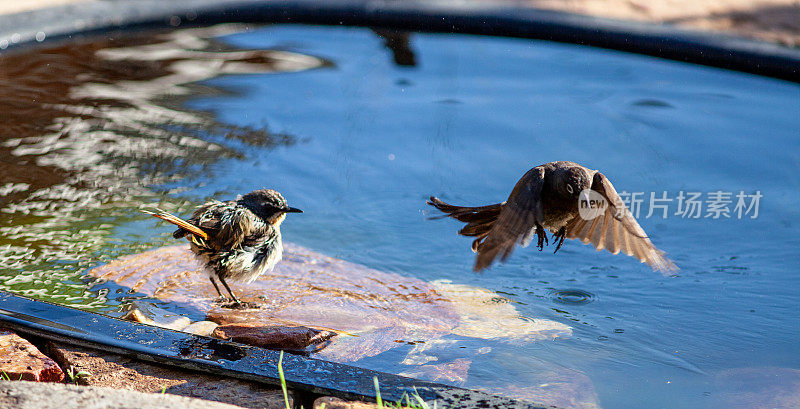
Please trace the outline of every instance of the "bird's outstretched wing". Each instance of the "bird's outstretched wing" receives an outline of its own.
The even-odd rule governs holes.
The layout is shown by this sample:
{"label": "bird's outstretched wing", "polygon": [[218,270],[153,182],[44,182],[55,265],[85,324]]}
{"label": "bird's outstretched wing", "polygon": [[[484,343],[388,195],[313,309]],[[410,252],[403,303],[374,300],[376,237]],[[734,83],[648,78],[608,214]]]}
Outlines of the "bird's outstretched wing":
{"label": "bird's outstretched wing", "polygon": [[500,255],[504,262],[512,252],[517,242],[526,245],[533,233],[537,225],[543,221],[543,210],[541,200],[541,193],[544,182],[545,169],[541,167],[536,167],[527,172],[517,183],[509,197],[508,201],[503,205],[498,218],[484,240],[477,245],[477,254],[474,270],[479,271],[487,267]]}
{"label": "bird's outstretched wing", "polygon": [[585,243],[590,243],[598,250],[606,249],[613,254],[622,252],[650,265],[653,269],[661,272],[667,276],[680,270],[672,261],[665,257],[665,253],[655,247],[627,208],[609,180],[601,172],[596,172],[591,186],[592,190],[602,195],[607,201],[608,205],[603,213],[589,221],[578,215],[566,225],[566,237],[572,239],[578,239]]}

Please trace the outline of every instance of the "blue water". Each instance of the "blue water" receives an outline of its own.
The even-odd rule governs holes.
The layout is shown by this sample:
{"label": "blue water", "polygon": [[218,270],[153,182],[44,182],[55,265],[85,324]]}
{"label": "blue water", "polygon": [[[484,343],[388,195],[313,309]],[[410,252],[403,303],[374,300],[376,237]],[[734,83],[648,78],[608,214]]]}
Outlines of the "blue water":
{"label": "blue water", "polygon": [[[126,204],[109,219],[112,226],[90,249],[96,257],[68,271],[80,272],[117,253],[132,252],[165,242],[166,227],[152,230],[152,220],[134,219],[139,204],[160,196],[191,205],[212,196],[223,200],[260,187],[275,188],[305,214],[293,216],[283,225],[284,239],[348,261],[425,280],[447,279],[496,291],[513,300],[521,315],[558,321],[573,327],[573,337],[525,344],[491,343],[492,352],[475,361],[469,370],[468,387],[494,387],[507,381],[535,379],[541,368],[567,368],[587,375],[603,408],[727,407],[735,392],[719,382],[720,375],[751,367],[763,374],[763,382],[743,387],[760,401],[771,399],[775,390],[791,391],[800,378],[800,275],[794,270],[800,259],[800,240],[796,224],[800,211],[800,86],[787,82],[606,50],[529,40],[412,33],[411,44],[418,66],[396,66],[380,38],[367,29],[273,26],[227,35],[218,39],[232,48],[284,50],[322,58],[330,64],[304,71],[222,76],[200,82],[180,103],[184,109],[205,112],[221,124],[268,129],[293,136],[292,145],[266,146],[205,135],[233,152],[188,167],[181,177],[140,181],[153,194]],[[599,252],[576,241],[567,241],[557,255],[531,247],[517,250],[509,260],[480,274],[472,273],[471,240],[458,236],[459,222],[433,219],[424,199],[433,194],[455,204],[480,205],[503,201],[520,176],[533,166],[556,160],[570,160],[603,172],[620,192],[644,192],[639,222],[652,239],[682,269],[677,277],[665,277],[627,256]],[[708,219],[706,202],[698,219],[678,216],[676,198],[680,192],[702,192],[701,201],[714,191],[731,192],[730,218]],[[46,298],[35,283],[63,263],[62,256],[19,267],[34,274],[24,287],[7,280],[3,287]],[[738,217],[734,210],[738,193],[760,193],[757,218]],[[404,354],[393,350],[358,364],[393,371]],[[667,217],[647,216],[651,192],[671,198]],[[464,341],[458,345],[479,348],[482,340]],[[106,294],[83,295],[102,304]],[[88,286],[74,277],[71,291]],[[445,347],[440,356],[459,356]],[[789,371],[795,378],[774,376]]]}
{"label": "blue water", "polygon": [[[216,162],[216,178],[188,193],[202,197],[218,191],[241,192],[264,186],[276,188],[307,213],[285,224],[285,238],[323,253],[427,280],[446,279],[480,286],[509,295],[523,315],[560,321],[574,327],[574,338],[494,350],[496,362],[470,369],[470,384],[491,383],[493,378],[518,376],[535,360],[582,371],[592,379],[603,407],[691,407],[720,405],[708,381],[720,370],[743,367],[780,367],[800,369],[800,277],[795,268],[800,259],[796,220],[800,214],[800,86],[775,80],[605,50],[525,40],[428,34],[411,36],[419,66],[396,67],[376,36],[366,30],[301,27],[273,27],[223,38],[240,48],[279,47],[328,59],[335,67],[282,75],[229,76],[210,81],[210,85],[236,90],[236,96],[191,99],[189,107],[211,111],[223,121],[244,125],[263,123],[306,139],[302,144],[272,151],[248,150],[246,159]],[[556,255],[530,248],[517,250],[508,262],[481,274],[471,273],[470,240],[457,236],[458,223],[449,220],[427,221],[426,196],[435,195],[456,204],[480,205],[504,201],[517,179],[531,167],[554,160],[571,160],[605,173],[620,191],[646,192],[640,222],[653,239],[683,269],[678,277],[666,278],[628,257],[611,255],[571,241]],[[732,192],[732,211],[739,192],[761,193],[758,218],[680,218],[673,200],[668,218],[646,217],[651,191],[675,199],[680,191],[715,192]],[[593,302],[576,305],[560,303],[550,295],[561,289],[579,289],[593,294]]]}

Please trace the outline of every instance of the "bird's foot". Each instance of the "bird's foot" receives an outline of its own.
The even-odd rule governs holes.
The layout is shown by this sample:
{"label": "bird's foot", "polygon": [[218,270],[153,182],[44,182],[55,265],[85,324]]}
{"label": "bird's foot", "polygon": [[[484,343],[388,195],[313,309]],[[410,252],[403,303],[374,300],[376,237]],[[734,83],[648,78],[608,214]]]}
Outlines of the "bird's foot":
{"label": "bird's foot", "polygon": [[220,304],[224,304],[230,301],[229,300],[227,297],[220,295],[219,297],[214,300],[214,303]]}
{"label": "bird's foot", "polygon": [[222,304],[221,307],[236,310],[257,309],[261,309],[261,304],[254,302],[248,302],[234,301],[224,304]]}
{"label": "bird's foot", "polygon": [[535,229],[536,227],[536,232],[538,240],[537,245],[539,251],[542,251],[545,244],[549,246],[549,242],[543,227],[537,223]]}
{"label": "bird's foot", "polygon": [[561,227],[558,232],[553,235],[554,241],[555,244],[557,240],[557,246],[555,250],[554,249],[554,254],[559,250],[563,243],[565,238],[566,232],[566,231],[565,227]]}

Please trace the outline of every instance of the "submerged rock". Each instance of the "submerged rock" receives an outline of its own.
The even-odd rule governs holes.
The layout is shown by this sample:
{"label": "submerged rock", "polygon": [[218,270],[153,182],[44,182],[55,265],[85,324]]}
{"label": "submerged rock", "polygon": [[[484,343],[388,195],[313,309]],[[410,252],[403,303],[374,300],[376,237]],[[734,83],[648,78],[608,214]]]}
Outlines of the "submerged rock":
{"label": "submerged rock", "polygon": [[591,381],[585,374],[578,371],[564,368],[541,368],[536,374],[537,381],[533,382],[528,381],[523,384],[513,380],[508,384],[483,389],[490,393],[525,399],[547,407],[553,407],[563,409],[600,409],[599,399]]}
{"label": "submerged rock", "polygon": [[401,373],[401,375],[414,378],[429,380],[435,382],[462,385],[466,382],[468,375],[468,371],[472,361],[463,358],[459,358],[450,362],[434,364],[424,364],[417,367],[412,370]]}
{"label": "submerged rock", "polygon": [[437,280],[430,284],[444,297],[452,301],[452,307],[459,315],[458,325],[450,330],[454,334],[475,338],[514,341],[533,341],[558,338],[571,335],[571,328],[559,322],[542,319],[533,319],[522,317],[508,298],[500,296],[496,293],[482,288],[459,284],[455,284],[448,280]]}
{"label": "submerged rock", "polygon": [[[218,296],[201,264],[185,245],[161,248],[123,258],[92,270],[91,274],[165,301],[192,316],[202,315],[222,326],[215,329],[215,335],[242,342],[273,348],[295,349],[312,348],[311,356],[343,363],[355,362],[402,346],[411,347],[408,357],[398,363],[408,368],[399,371],[419,378],[469,386],[469,368],[475,357],[493,350],[488,344],[462,349],[466,339],[479,339],[494,342],[526,343],[571,336],[571,328],[558,322],[521,316],[509,299],[489,290],[445,281],[426,282],[415,278],[371,269],[364,266],[325,256],[302,247],[286,243],[283,261],[272,271],[247,284],[232,283],[233,289],[242,301],[260,304],[260,308],[239,310],[226,308],[215,302]],[[437,355],[441,352],[448,357],[440,360]],[[584,389],[586,378],[577,383]]]}
{"label": "submerged rock", "polygon": [[791,368],[773,367],[754,367],[752,368],[738,368],[725,370],[718,373],[713,377],[712,389],[710,393],[711,400],[721,407],[730,408],[765,408],[800,408],[800,370]]}

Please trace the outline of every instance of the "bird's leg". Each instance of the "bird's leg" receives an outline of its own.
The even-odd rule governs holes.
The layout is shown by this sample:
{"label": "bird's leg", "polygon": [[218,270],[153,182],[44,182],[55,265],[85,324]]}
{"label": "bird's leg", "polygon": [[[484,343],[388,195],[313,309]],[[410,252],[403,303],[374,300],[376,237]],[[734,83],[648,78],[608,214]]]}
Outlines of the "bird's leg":
{"label": "bird's leg", "polygon": [[231,297],[232,300],[234,305],[240,305],[241,303],[236,297],[224,279],[220,276],[218,276],[219,279]]}
{"label": "bird's leg", "polygon": [[554,254],[559,250],[563,243],[565,238],[566,232],[566,231],[565,227],[561,227],[558,231],[558,232],[554,234],[554,243],[558,240],[557,246],[555,250],[554,249]]}
{"label": "bird's leg", "polygon": [[224,307],[235,309],[261,308],[259,304],[250,302],[242,302],[238,300],[224,279],[220,276],[218,276],[219,279],[232,298],[233,302]]}
{"label": "bird's leg", "polygon": [[223,296],[216,282],[213,278],[214,277],[209,277],[210,280],[213,285],[219,296],[218,300],[219,302],[223,302],[227,300],[225,296]]}
{"label": "bird's leg", "polygon": [[541,251],[542,251],[545,244],[549,245],[549,242],[547,238],[546,233],[544,229],[540,224],[536,223],[535,226],[537,236],[538,240],[537,246],[540,252]]}

